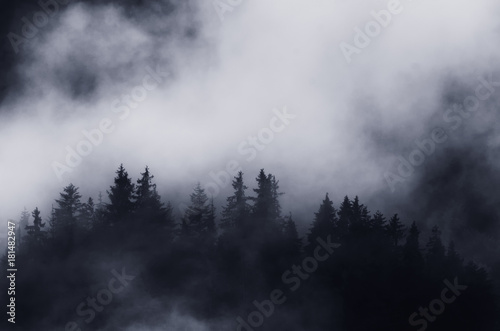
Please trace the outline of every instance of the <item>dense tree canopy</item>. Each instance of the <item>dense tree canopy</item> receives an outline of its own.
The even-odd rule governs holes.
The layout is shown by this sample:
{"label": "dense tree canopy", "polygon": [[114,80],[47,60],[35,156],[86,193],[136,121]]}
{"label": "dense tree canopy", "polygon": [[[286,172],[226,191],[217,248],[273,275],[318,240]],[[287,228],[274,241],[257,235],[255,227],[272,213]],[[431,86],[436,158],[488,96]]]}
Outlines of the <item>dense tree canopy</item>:
{"label": "dense tree canopy", "polygon": [[[241,171],[232,181],[233,191],[218,215],[214,202],[199,183],[194,187],[184,214],[176,220],[169,202],[163,202],[149,168],[145,168],[135,185],[121,164],[108,193],[107,203],[100,193],[96,204],[91,196],[83,202],[78,188],[72,184],[64,187],[51,212],[46,214],[49,226],[42,219],[42,212],[36,207],[30,216],[26,210],[21,215],[20,249],[19,262],[23,267],[18,295],[20,314],[32,317],[23,319],[25,329],[49,330],[54,323],[62,323],[58,317],[61,313],[76,319],[74,312],[82,295],[65,298],[62,306],[59,297],[51,295],[53,288],[40,286],[39,278],[48,283],[57,271],[57,291],[84,293],[95,282],[93,274],[102,273],[101,266],[114,264],[117,258],[134,261],[134,272],[138,273],[135,297],[152,297],[165,311],[172,311],[181,301],[184,311],[205,320],[228,318],[231,329],[242,328],[237,316],[246,316],[255,309],[254,300],[261,301],[277,288],[286,291],[287,303],[273,308],[277,311],[262,324],[265,330],[305,330],[418,330],[424,323],[429,330],[464,330],[464,324],[475,330],[495,330],[498,326],[498,299],[487,271],[473,262],[465,264],[454,242],[443,243],[440,229],[436,226],[426,235],[427,244],[421,245],[421,232],[417,222],[404,223],[397,213],[388,219],[379,210],[372,215],[357,196],[351,200],[347,195],[337,207],[327,193],[308,223],[307,232],[301,235],[291,214],[282,216],[279,183],[275,176],[260,170],[251,196]],[[443,314],[434,314],[429,318],[419,312],[420,307],[429,307],[429,302],[439,298],[444,287],[451,282],[457,282],[468,287]],[[88,326],[96,330],[106,325],[106,317],[112,310],[106,310]],[[135,306],[133,297],[123,297],[120,305],[126,308]]]}

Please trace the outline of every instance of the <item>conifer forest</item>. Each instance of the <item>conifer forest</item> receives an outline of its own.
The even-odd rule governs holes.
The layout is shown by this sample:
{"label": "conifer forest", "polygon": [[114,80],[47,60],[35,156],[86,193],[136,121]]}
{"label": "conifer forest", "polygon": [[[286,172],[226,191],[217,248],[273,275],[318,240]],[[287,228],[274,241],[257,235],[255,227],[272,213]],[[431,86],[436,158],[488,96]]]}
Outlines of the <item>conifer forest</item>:
{"label": "conifer forest", "polygon": [[21,0],[0,3],[0,245],[0,299],[2,310],[1,331],[500,331],[500,43],[500,3],[495,0],[420,0],[330,1],[268,0]]}

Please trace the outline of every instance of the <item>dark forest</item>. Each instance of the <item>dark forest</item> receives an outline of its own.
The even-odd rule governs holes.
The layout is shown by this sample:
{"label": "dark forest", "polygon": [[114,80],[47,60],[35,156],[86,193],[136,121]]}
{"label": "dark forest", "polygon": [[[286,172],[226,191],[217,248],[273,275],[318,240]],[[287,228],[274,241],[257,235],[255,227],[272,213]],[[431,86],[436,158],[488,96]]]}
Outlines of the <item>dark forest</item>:
{"label": "dark forest", "polygon": [[[438,226],[434,226],[427,242],[422,242],[416,221],[400,219],[398,214],[386,216],[379,211],[372,212],[356,198],[346,197],[337,205],[326,195],[311,219],[309,230],[304,236],[299,236],[293,216],[281,210],[279,182],[276,177],[261,170],[256,179],[254,190],[248,190],[241,172],[232,181],[234,191],[221,211],[217,211],[212,201],[198,184],[189,197],[189,206],[181,219],[174,219],[170,203],[163,202],[148,166],[135,182],[120,165],[112,186],[96,200],[83,198],[74,184],[66,185],[50,211],[23,211],[18,223],[17,264],[23,267],[16,282],[23,285],[16,290],[18,330],[121,330],[133,323],[146,327],[158,322],[148,319],[148,310],[192,316],[207,323],[215,330],[498,330],[498,292],[494,288],[491,272],[500,272],[489,268],[490,272],[471,261],[465,261],[457,252],[454,242],[444,243]],[[120,311],[120,319],[110,318]]]}

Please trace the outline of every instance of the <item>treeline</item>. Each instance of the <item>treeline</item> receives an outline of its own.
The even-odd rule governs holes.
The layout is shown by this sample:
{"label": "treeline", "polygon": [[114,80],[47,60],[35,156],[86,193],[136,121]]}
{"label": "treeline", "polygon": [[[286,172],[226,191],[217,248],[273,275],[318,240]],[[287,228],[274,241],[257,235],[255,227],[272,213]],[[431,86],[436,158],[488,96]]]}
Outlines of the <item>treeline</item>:
{"label": "treeline", "polygon": [[[472,262],[464,263],[451,241],[445,248],[438,226],[434,227],[426,244],[421,245],[417,223],[405,226],[397,214],[387,219],[379,210],[373,214],[357,198],[345,197],[337,209],[327,194],[314,215],[306,237],[300,238],[292,215],[284,215],[280,203],[279,180],[261,170],[256,179],[256,187],[250,196],[241,171],[232,181],[233,192],[220,213],[199,184],[193,189],[188,207],[179,221],[174,218],[170,203],[163,203],[147,166],[135,184],[121,165],[104,202],[101,195],[96,203],[91,197],[83,202],[78,188],[71,184],[64,188],[45,222],[38,207],[30,214],[23,211],[18,228],[18,263],[20,270],[18,299],[20,328],[41,330],[63,329],[68,321],[76,321],[82,330],[117,330],[134,323],[149,323],[152,309],[137,308],[135,301],[154,300],[163,314],[179,309],[211,325],[221,319],[227,320],[227,329],[294,330],[498,330],[498,299],[487,272]],[[90,321],[74,309],[89,293],[89,289],[106,280],[101,278],[111,267],[122,268],[125,263],[137,276],[131,290]],[[282,289],[288,300],[255,328],[247,318],[256,308],[254,301],[266,300],[273,289]],[[314,255],[319,240],[338,243],[339,247],[324,261],[318,262],[313,272],[304,272],[302,261]],[[456,282],[467,288],[441,311],[432,301],[440,298],[447,282]]]}

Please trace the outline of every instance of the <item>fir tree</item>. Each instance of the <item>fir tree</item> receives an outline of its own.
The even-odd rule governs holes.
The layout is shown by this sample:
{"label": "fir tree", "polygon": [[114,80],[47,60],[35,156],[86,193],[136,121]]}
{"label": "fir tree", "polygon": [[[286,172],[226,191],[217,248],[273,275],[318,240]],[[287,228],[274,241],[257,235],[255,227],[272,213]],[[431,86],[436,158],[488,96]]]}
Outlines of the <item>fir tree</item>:
{"label": "fir tree", "polygon": [[152,182],[154,176],[150,174],[149,168],[146,166],[144,173],[141,173],[141,177],[137,182],[135,193],[135,198],[136,214],[147,221],[151,224],[159,225],[168,228],[173,228],[172,209],[169,203],[167,207],[161,202],[161,198],[157,191],[157,186]]}
{"label": "fir tree", "polygon": [[455,248],[455,244],[453,240],[449,242],[449,244],[446,255],[445,260],[446,258],[446,266],[450,276],[456,275],[462,272],[463,266],[463,260],[458,253]]}
{"label": "fir tree", "polygon": [[376,233],[380,233],[384,232],[386,225],[386,219],[383,214],[379,211],[377,211],[368,222],[368,226],[370,230]]}
{"label": "fir tree", "polygon": [[351,210],[352,212],[349,226],[350,232],[358,234],[366,232],[368,229],[369,213],[366,206],[360,203],[357,195],[351,205]]}
{"label": "fir tree", "polygon": [[338,220],[336,216],[337,212],[333,205],[333,202],[329,198],[328,192],[319,208],[318,212],[315,213],[315,218],[310,229],[307,237],[308,241],[308,247],[317,245],[316,240],[320,237],[323,239],[327,238],[328,235],[334,235],[335,227]]}
{"label": "fir tree", "polygon": [[422,269],[424,265],[424,261],[421,253],[420,248],[419,240],[420,232],[415,222],[413,222],[409,229],[407,239],[406,237],[406,242],[403,247],[403,260],[407,266],[411,267],[414,270],[418,270]]}
{"label": "fir tree", "polygon": [[444,277],[444,273],[445,269],[444,267],[445,261],[445,248],[442,242],[441,237],[441,232],[437,225],[432,228],[432,232],[430,237],[426,245],[426,255],[425,255],[428,273],[430,274],[432,278],[436,279]]}
{"label": "fir tree", "polygon": [[386,226],[386,232],[389,238],[391,239],[394,246],[398,246],[400,240],[404,238],[405,228],[404,226],[401,222],[398,216],[398,214],[395,214],[389,221],[389,222]]}
{"label": "fir tree", "polygon": [[64,188],[62,193],[60,193],[60,199],[55,200],[57,205],[54,210],[51,220],[51,229],[55,239],[66,245],[73,245],[75,237],[80,226],[79,221],[81,213],[81,209],[82,205],[80,200],[81,196],[77,188],[72,183]]}
{"label": "fir tree", "polygon": [[279,183],[272,174],[265,175],[264,169],[261,169],[259,174],[256,179],[257,183],[257,188],[253,190],[256,194],[256,197],[249,198],[254,202],[252,209],[252,219],[257,222],[254,229],[255,230],[265,231],[277,229],[280,221],[281,221],[281,207],[279,202],[279,198],[282,194],[279,190]]}
{"label": "fir tree", "polygon": [[182,220],[181,233],[184,237],[188,237],[201,238],[209,235],[211,236],[215,230],[215,211],[212,204],[208,204],[208,198],[204,190],[199,183],[195,186],[193,193],[190,195],[191,205],[188,207]]}
{"label": "fir tree", "polygon": [[21,216],[18,224],[16,236],[16,246],[18,246],[19,247],[22,243],[24,239],[22,238],[24,237],[23,230],[25,230],[27,225],[29,224],[29,221],[30,215],[26,208],[23,208],[25,209],[21,212]]}
{"label": "fir tree", "polygon": [[42,221],[38,207],[32,212],[33,220],[33,225],[26,225],[25,228],[28,234],[28,245],[30,248],[34,248],[33,246],[37,247],[43,244],[45,237],[45,232],[41,230],[46,226]]}
{"label": "fir tree", "polygon": [[107,193],[109,198],[110,202],[106,207],[107,221],[111,224],[123,223],[129,220],[134,208],[133,195],[134,197],[134,185],[127,173],[122,164],[116,172],[117,175],[114,180],[114,184]]}
{"label": "fir tree", "polygon": [[86,203],[83,203],[81,207],[80,216],[80,222],[83,228],[90,230],[91,229],[95,226],[96,220],[96,208],[93,200],[90,196]]}
{"label": "fir tree", "polygon": [[348,196],[345,196],[343,202],[342,202],[338,211],[338,216],[337,229],[338,238],[340,239],[344,237],[348,234],[349,230],[349,226],[352,215],[353,214],[351,201],[349,200]]}
{"label": "fir tree", "polygon": [[250,207],[246,200],[248,200],[246,196],[245,191],[248,187],[244,184],[243,177],[243,173],[240,171],[236,177],[235,176],[232,185],[234,191],[233,195],[227,198],[227,202],[222,212],[221,227],[223,230],[238,228],[243,228],[248,221]]}
{"label": "fir tree", "polygon": [[302,241],[299,237],[297,229],[291,213],[285,218],[283,230],[284,234],[285,244],[285,251],[288,256],[288,258],[293,259],[297,257],[301,254],[302,248]]}

